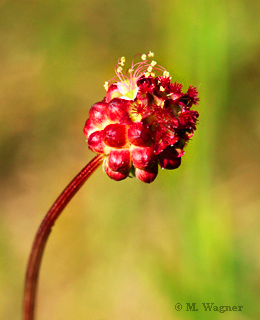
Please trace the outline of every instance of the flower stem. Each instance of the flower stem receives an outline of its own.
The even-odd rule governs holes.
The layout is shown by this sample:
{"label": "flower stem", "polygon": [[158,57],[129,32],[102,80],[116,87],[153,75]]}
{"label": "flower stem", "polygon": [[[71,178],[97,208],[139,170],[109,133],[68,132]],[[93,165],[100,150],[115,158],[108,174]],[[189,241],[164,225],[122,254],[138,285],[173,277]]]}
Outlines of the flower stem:
{"label": "flower stem", "polygon": [[103,155],[98,155],[90,161],[82,170],[70,183],[64,190],[57,199],[44,218],[41,224],[35,237],[31,252],[28,263],[25,284],[24,296],[23,315],[23,320],[34,320],[35,303],[36,297],[38,279],[40,267],[41,262],[44,250],[48,237],[55,222],[63,210],[72,198],[90,176],[99,166],[103,160]]}

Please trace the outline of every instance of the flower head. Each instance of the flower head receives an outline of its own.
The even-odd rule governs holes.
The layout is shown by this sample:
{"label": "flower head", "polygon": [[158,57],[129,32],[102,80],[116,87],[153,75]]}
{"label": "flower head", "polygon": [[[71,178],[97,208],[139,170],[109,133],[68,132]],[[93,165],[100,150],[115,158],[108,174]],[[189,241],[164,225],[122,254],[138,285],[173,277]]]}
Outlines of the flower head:
{"label": "flower head", "polygon": [[[89,149],[104,156],[103,168],[110,178],[118,181],[133,176],[144,182],[149,183],[156,178],[158,171],[158,164],[161,168],[174,169],[180,166],[184,148],[196,129],[196,123],[199,115],[197,111],[190,109],[199,102],[197,88],[190,86],[186,93],[182,92],[182,85],[178,83],[172,83],[169,72],[155,61],[148,59],[155,55],[150,51],[148,54],[136,55],[133,60],[130,68],[124,72],[125,57],[121,57],[115,67],[115,77],[106,82],[104,86],[107,92],[105,98],[91,107],[84,129],[84,133],[87,139]],[[134,62],[137,56],[141,57],[141,62]]]}

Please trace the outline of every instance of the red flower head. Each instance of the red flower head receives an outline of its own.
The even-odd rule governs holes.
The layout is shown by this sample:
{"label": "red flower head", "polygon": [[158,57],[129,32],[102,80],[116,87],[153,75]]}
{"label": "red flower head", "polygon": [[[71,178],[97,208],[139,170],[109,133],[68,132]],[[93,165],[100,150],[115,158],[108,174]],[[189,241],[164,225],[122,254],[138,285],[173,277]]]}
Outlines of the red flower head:
{"label": "red flower head", "polygon": [[123,75],[123,68],[125,61],[124,57],[120,58],[115,68],[116,76],[104,84],[107,93],[104,99],[92,106],[89,112],[89,119],[85,122],[84,133],[88,142],[89,149],[104,156],[103,168],[110,178],[118,181],[132,175],[144,182],[149,183],[156,178],[158,171],[158,164],[161,168],[174,169],[180,166],[184,148],[196,129],[196,123],[199,115],[197,111],[191,110],[192,106],[198,103],[198,93],[195,87],[189,87],[187,93],[182,93],[182,85],[178,83],[172,83],[168,71],[149,58],[153,57],[153,52],[147,54],[139,55],[143,61],[135,63],[133,58],[131,68]]}

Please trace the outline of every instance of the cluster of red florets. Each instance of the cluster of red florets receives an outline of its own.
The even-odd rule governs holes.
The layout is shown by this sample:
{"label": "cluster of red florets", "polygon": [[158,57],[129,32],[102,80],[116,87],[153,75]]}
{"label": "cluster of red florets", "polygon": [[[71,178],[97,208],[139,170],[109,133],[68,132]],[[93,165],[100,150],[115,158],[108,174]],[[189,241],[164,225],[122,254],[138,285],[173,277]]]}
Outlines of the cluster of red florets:
{"label": "cluster of red florets", "polygon": [[87,139],[89,149],[99,154],[104,154],[103,168],[110,178],[118,181],[133,176],[144,182],[149,183],[156,178],[158,171],[158,164],[161,168],[174,169],[179,167],[181,163],[181,157],[184,153],[183,149],[196,129],[196,123],[199,115],[197,111],[191,110],[192,106],[197,104],[198,100],[196,87],[189,87],[186,93],[182,93],[182,85],[178,83],[172,83],[168,72],[154,61],[147,60],[145,55],[141,55],[143,61],[132,65],[128,75],[122,75],[122,67],[124,63],[124,57],[119,61],[116,67],[117,78],[105,83],[107,91],[106,97],[100,102],[93,105],[89,112],[89,119],[85,122],[84,133]]}

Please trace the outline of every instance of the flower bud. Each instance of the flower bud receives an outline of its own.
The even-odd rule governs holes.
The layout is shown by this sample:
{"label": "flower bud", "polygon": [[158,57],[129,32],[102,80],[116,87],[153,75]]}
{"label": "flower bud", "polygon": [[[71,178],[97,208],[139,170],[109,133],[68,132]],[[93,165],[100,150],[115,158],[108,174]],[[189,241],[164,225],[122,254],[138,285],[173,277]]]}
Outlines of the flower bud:
{"label": "flower bud", "polygon": [[126,143],[126,129],[124,125],[118,124],[111,124],[107,126],[106,126],[104,130],[104,140],[107,145],[111,147],[119,148],[124,146]]}
{"label": "flower bud", "polygon": [[89,149],[97,153],[104,153],[105,151],[106,146],[104,142],[104,131],[102,130],[100,131],[96,131],[92,133],[89,137],[88,141],[88,145]]}
{"label": "flower bud", "polygon": [[158,165],[156,164],[151,168],[149,168],[144,170],[137,168],[135,170],[135,174],[136,178],[137,178],[141,181],[142,181],[146,183],[150,183],[154,181],[158,173]]}
{"label": "flower bud", "polygon": [[128,172],[118,172],[114,171],[110,168],[108,164],[108,160],[106,158],[104,161],[103,168],[109,177],[114,180],[119,181],[120,181],[127,178],[129,174]]}
{"label": "flower bud", "polygon": [[89,138],[90,134],[97,130],[93,123],[91,122],[90,117],[86,122],[84,128],[84,133],[87,139]]}
{"label": "flower bud", "polygon": [[150,130],[148,126],[140,123],[139,121],[138,123],[131,124],[128,130],[128,138],[130,142],[131,143],[137,146],[147,146],[151,145],[152,139],[152,135]]}
{"label": "flower bud", "polygon": [[108,158],[108,165],[112,171],[120,172],[129,174],[130,168],[130,153],[129,149],[114,149],[110,151]]}
{"label": "flower bud", "polygon": [[131,150],[132,160],[134,167],[141,169],[145,169],[154,165],[155,162],[156,164],[156,159],[153,148],[151,147],[132,147]]}
{"label": "flower bud", "polygon": [[103,129],[106,124],[108,119],[107,112],[107,107],[108,107],[107,103],[101,102],[95,104],[90,108],[89,115],[91,122],[96,126]]}
{"label": "flower bud", "polygon": [[111,121],[120,123],[128,118],[130,122],[128,111],[129,102],[128,101],[117,98],[115,98],[108,104],[107,111],[108,117]]}
{"label": "flower bud", "polygon": [[169,169],[167,170],[175,169],[179,167],[181,163],[181,158],[175,148],[171,146],[168,146],[167,148],[158,155],[159,165],[160,165],[162,169]]}

